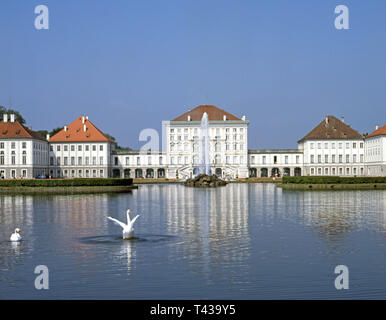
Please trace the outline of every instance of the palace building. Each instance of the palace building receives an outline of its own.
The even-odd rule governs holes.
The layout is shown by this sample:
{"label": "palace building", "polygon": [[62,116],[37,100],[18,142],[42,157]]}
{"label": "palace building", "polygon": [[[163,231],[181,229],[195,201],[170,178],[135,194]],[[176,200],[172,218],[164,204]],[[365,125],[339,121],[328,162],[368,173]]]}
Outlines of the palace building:
{"label": "palace building", "polygon": [[4,113],[3,119],[0,123],[0,178],[33,178],[39,175],[43,175],[47,174],[48,148],[48,141],[38,133],[27,127],[15,120],[15,115],[13,114],[9,116]]}
{"label": "palace building", "polygon": [[340,119],[333,116],[327,116],[314,128],[298,141],[298,149],[248,149],[248,128],[250,121],[243,115],[239,117],[213,105],[200,105],[169,121],[162,121],[163,140],[163,150],[133,151],[116,150],[114,142],[91,122],[87,116],[80,116],[56,134],[45,139],[37,133],[15,121],[15,116],[11,114],[9,122],[6,114],[0,124],[0,175],[5,178],[31,178],[41,174],[48,174],[55,178],[96,177],[166,178],[171,179],[187,179],[200,173],[202,136],[201,120],[205,112],[208,116],[209,153],[210,173],[226,179],[312,175],[357,176],[386,176],[386,125],[378,128],[367,136],[363,136]]}

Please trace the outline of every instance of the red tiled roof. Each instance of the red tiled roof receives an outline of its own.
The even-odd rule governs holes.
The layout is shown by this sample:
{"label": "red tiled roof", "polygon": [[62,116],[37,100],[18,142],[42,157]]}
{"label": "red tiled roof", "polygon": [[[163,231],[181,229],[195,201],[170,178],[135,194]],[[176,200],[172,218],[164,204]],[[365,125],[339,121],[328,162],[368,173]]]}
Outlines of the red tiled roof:
{"label": "red tiled roof", "polygon": [[323,121],[299,141],[300,142],[304,140],[309,140],[330,139],[361,139],[364,137],[360,133],[353,129],[342,121],[333,116],[327,116]]}
{"label": "red tiled roof", "polygon": [[384,125],[371,133],[367,136],[367,138],[380,135],[386,135],[386,124]]}
{"label": "red tiled roof", "polygon": [[35,139],[45,141],[47,140],[37,132],[34,131],[26,127],[17,121],[11,122],[12,121],[3,122],[5,121],[0,121],[0,139]]}
{"label": "red tiled roof", "polygon": [[224,115],[226,115],[226,120],[241,120],[241,119],[233,115],[228,112],[213,105],[200,105],[172,120],[173,121],[188,121],[188,115],[190,115],[190,120],[193,121],[199,121],[203,118],[202,117],[205,112],[208,114],[208,120],[211,121],[219,121],[219,120],[223,121],[224,119]]}
{"label": "red tiled roof", "polygon": [[[87,141],[94,142],[112,142],[112,140],[110,139],[94,125],[85,117],[80,116],[74,121],[68,125],[66,131],[63,129],[51,137],[50,138],[50,142],[89,142]],[[86,131],[84,130],[84,126],[86,127]],[[84,118],[84,123],[82,122]]]}

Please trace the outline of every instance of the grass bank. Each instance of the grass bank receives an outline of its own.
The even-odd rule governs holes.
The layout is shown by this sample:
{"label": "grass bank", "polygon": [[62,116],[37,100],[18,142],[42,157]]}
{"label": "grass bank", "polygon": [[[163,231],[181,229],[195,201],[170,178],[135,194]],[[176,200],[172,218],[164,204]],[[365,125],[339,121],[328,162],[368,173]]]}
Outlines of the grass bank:
{"label": "grass bank", "polygon": [[123,179],[109,178],[74,178],[72,179],[12,179],[0,180],[0,187],[3,188],[28,187],[32,188],[41,187],[80,187],[89,186],[87,187],[96,186],[133,186],[133,179],[128,178]]}
{"label": "grass bank", "polygon": [[20,179],[0,180],[0,193],[4,194],[17,193],[75,193],[94,193],[117,192],[128,192],[138,187],[133,184],[133,179],[123,179],[101,178],[75,178],[73,179]]}
{"label": "grass bank", "polygon": [[386,190],[386,177],[346,177],[324,176],[301,176],[299,177],[284,177],[280,186],[281,187],[286,190]]}

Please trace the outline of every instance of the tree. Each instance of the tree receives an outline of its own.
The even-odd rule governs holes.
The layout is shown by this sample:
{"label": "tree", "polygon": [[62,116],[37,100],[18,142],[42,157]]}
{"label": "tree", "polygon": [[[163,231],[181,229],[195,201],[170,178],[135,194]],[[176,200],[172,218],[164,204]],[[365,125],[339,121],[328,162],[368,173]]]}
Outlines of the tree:
{"label": "tree", "polygon": [[22,116],[18,111],[12,109],[8,109],[3,106],[0,106],[0,117],[2,121],[3,119],[3,115],[5,114],[12,115],[10,114],[15,114],[15,120],[21,123],[21,124],[25,124],[26,122],[24,118]]}
{"label": "tree", "polygon": [[131,148],[127,147],[123,147],[119,146],[117,142],[116,143],[116,138],[112,136],[109,134],[105,133],[104,135],[110,139],[111,141],[112,139],[113,145],[114,145],[116,150],[123,150],[128,151],[132,150]]}

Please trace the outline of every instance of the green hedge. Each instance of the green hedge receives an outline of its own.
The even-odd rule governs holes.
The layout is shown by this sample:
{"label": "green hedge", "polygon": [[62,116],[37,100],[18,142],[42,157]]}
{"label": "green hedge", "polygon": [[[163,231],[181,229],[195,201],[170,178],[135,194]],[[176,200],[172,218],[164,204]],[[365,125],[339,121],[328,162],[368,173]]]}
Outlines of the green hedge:
{"label": "green hedge", "polygon": [[0,180],[0,187],[19,187],[23,186],[28,187],[63,187],[86,186],[127,186],[133,184],[133,179],[129,178],[122,179],[112,178],[76,178],[72,179],[24,179],[4,180]]}
{"label": "green hedge", "polygon": [[377,183],[386,183],[386,177],[350,177],[328,176],[304,176],[290,177],[286,176],[288,177],[283,177],[282,183],[285,184],[356,184]]}

